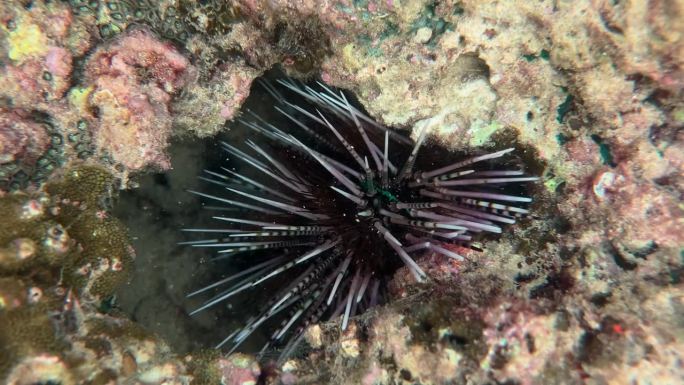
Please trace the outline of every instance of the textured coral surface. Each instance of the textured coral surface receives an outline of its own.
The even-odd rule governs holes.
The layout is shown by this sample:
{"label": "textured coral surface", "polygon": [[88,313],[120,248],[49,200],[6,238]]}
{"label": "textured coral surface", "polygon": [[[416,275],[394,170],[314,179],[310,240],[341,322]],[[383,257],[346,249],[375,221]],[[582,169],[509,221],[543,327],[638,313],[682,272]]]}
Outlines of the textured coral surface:
{"label": "textured coral surface", "polygon": [[[500,1],[453,0],[267,1],[10,1],[0,5],[0,178],[2,225],[0,236],[0,345],[0,377],[12,383],[121,383],[133,379],[143,383],[248,383],[260,376],[266,383],[403,384],[497,383],[520,384],[676,384],[684,382],[684,204],[684,3],[664,0]],[[535,189],[534,217],[502,237],[485,242],[485,253],[471,253],[465,263],[427,254],[419,263],[433,278],[431,285],[415,285],[403,270],[395,278],[392,303],[357,318],[344,334],[335,324],[319,324],[308,331],[306,348],[283,366],[258,365],[247,354],[225,357],[217,352],[192,353],[182,361],[164,343],[121,317],[98,308],[133,266],[123,225],[109,216],[107,200],[117,195],[117,189],[134,187],[129,175],[194,161],[169,159],[167,148],[172,137],[207,137],[230,128],[257,77],[277,65],[289,76],[317,80],[352,91],[371,116],[385,124],[409,132],[430,126],[429,139],[456,151],[517,147],[529,169],[543,178]],[[169,259],[139,243],[137,268],[132,287],[149,289],[166,280],[150,273]],[[140,322],[150,328],[184,319],[181,303]],[[149,214],[141,214],[138,236],[163,236],[145,228],[166,230],[163,234],[172,244],[174,233]],[[169,197],[169,189],[157,188],[144,205],[158,208],[184,198]],[[174,281],[190,288],[191,277]]]}

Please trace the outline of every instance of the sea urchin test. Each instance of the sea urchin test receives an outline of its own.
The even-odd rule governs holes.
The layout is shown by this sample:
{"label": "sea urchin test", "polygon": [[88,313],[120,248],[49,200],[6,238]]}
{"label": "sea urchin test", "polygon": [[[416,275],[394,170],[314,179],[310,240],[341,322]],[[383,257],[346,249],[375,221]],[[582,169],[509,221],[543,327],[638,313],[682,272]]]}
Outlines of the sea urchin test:
{"label": "sea urchin test", "polygon": [[375,122],[349,102],[345,94],[319,83],[315,89],[291,80],[279,80],[277,85],[261,82],[274,100],[275,108],[287,118],[289,125],[279,127],[250,112],[252,119],[240,121],[256,134],[242,143],[222,143],[223,148],[240,168],[240,172],[224,167],[206,172],[202,179],[220,187],[221,194],[190,191],[204,199],[224,205],[230,214],[213,216],[216,225],[211,228],[190,228],[183,231],[210,234],[207,238],[182,243],[196,247],[217,249],[217,259],[249,260],[248,267],[196,291],[188,296],[214,295],[190,314],[198,313],[230,299],[238,294],[279,280],[283,285],[264,299],[261,310],[217,345],[234,351],[263,324],[275,325],[260,354],[272,347],[281,347],[280,361],[291,355],[308,326],[322,320],[339,319],[342,330],[346,329],[350,318],[383,301],[386,296],[387,283],[399,267],[405,266],[417,282],[430,279],[416,261],[427,251],[458,260],[465,259],[458,252],[465,248],[478,249],[473,240],[485,233],[501,233],[503,227],[529,214],[525,207],[532,199],[524,195],[524,183],[538,180],[519,169],[504,169],[496,165],[514,149],[509,148],[456,161],[432,153],[419,154],[430,128],[420,128],[415,142]]}

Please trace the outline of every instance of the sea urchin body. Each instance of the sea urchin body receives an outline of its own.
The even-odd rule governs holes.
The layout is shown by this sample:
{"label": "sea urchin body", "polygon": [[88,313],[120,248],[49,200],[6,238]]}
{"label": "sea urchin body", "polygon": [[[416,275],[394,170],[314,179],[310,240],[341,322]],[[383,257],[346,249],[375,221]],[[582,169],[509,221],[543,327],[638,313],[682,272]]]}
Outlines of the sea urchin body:
{"label": "sea urchin body", "polygon": [[[282,79],[278,87],[266,82],[262,84],[276,101],[276,107],[292,126],[283,130],[253,114],[253,120],[241,122],[270,143],[260,144],[250,139],[246,141],[249,153],[229,143],[221,146],[245,168],[241,173],[233,169],[207,170],[204,179],[224,190],[218,195],[190,191],[210,201],[219,202],[236,215],[214,216],[214,220],[227,224],[225,228],[183,229],[189,232],[218,234],[217,238],[186,242],[192,246],[218,249],[217,259],[249,259],[249,267],[189,294],[193,296],[212,291],[217,293],[191,314],[205,310],[242,292],[267,283],[278,277],[288,276],[283,285],[246,324],[225,338],[218,346],[230,345],[232,352],[263,324],[277,317],[283,320],[271,335],[262,352],[272,346],[283,346],[281,359],[290,355],[309,324],[342,315],[341,328],[346,329],[349,318],[382,301],[387,282],[398,268],[404,265],[418,282],[429,278],[414,260],[427,250],[459,261],[458,247],[475,247],[472,242],[480,234],[502,232],[502,225],[512,224],[529,212],[521,206],[532,201],[530,197],[520,196],[521,185],[538,178],[526,176],[522,171],[491,168],[491,161],[512,152],[511,148],[454,162],[444,162],[440,154],[418,155],[429,129],[421,128],[416,143],[378,124],[349,103],[345,95],[320,84],[320,91]],[[306,100],[306,107],[290,103],[285,94]]]}

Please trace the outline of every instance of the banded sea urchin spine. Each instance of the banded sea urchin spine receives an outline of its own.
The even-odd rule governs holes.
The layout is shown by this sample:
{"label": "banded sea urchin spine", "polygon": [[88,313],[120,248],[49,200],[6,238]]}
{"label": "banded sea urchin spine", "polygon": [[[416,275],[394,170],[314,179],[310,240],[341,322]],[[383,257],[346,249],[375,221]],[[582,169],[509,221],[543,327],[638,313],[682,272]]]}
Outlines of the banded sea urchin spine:
{"label": "banded sea urchin spine", "polygon": [[[539,178],[524,175],[524,171],[486,168],[487,162],[511,153],[511,148],[446,164],[431,161],[419,162],[418,155],[429,130],[424,126],[415,142],[378,124],[351,104],[344,94],[319,83],[320,90],[288,80],[278,80],[279,87],[267,82],[261,83],[276,101],[276,108],[292,124],[285,131],[250,112],[254,120],[241,120],[242,124],[271,141],[267,146],[250,139],[245,141],[249,153],[229,143],[221,143],[224,150],[246,166],[244,173],[221,167],[220,171],[206,170],[203,179],[225,190],[221,195],[190,191],[203,198],[231,207],[238,215],[212,217],[228,227],[183,229],[188,232],[218,234],[214,238],[183,242],[194,247],[218,248],[216,259],[249,257],[252,266],[189,294],[194,296],[210,292],[217,293],[190,314],[198,313],[279,276],[292,273],[292,278],[241,328],[233,332],[218,344],[217,349],[230,344],[230,353],[238,348],[257,328],[282,313],[287,313],[260,353],[272,346],[282,346],[281,360],[291,354],[308,325],[342,315],[341,328],[346,329],[350,318],[381,302],[387,282],[398,268],[405,265],[418,282],[428,278],[414,259],[427,250],[457,260],[464,260],[457,247],[474,247],[473,239],[483,233],[500,233],[503,225],[512,224],[529,212],[522,206],[532,200],[509,190]],[[308,105],[302,106],[289,102],[284,94],[302,97]],[[417,163],[430,166],[428,170],[414,170]]]}

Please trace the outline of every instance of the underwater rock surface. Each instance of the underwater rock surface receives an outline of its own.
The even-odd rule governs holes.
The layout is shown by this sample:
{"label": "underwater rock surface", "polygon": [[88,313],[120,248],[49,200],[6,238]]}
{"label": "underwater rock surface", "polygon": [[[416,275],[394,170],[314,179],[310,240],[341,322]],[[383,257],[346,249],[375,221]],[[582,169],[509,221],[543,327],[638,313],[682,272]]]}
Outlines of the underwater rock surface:
{"label": "underwater rock surface", "polygon": [[[7,1],[0,6],[0,381],[15,384],[51,383],[238,384],[256,383],[329,384],[608,384],[643,383],[676,384],[684,382],[684,130],[684,4],[679,1],[369,1],[87,1]],[[123,293],[125,313],[111,304],[111,296],[132,276],[133,290],[166,282],[140,267],[170,262],[141,245],[134,253],[125,223],[111,216],[120,190],[132,190],[151,173],[172,167],[168,147],[172,138],[206,138],[221,132],[228,137],[256,78],[276,65],[289,76],[351,90],[374,120],[409,133],[433,126],[428,139],[455,151],[516,148],[543,180],[534,191],[533,219],[486,244],[484,253],[474,253],[462,264],[428,253],[420,261],[434,281],[428,286],[416,286],[409,274],[395,276],[392,302],[353,319],[344,334],[336,321],[310,327],[303,351],[281,367],[256,362],[249,354],[224,355],[211,349],[181,354],[156,334],[155,325],[185,316],[174,310],[135,322],[127,318],[136,301]],[[149,195],[151,207],[172,199],[162,190]]]}

